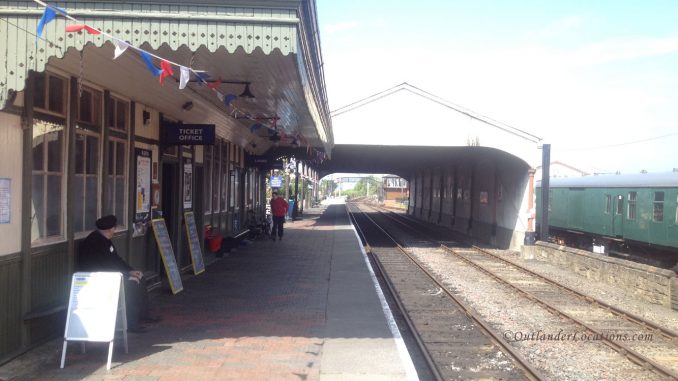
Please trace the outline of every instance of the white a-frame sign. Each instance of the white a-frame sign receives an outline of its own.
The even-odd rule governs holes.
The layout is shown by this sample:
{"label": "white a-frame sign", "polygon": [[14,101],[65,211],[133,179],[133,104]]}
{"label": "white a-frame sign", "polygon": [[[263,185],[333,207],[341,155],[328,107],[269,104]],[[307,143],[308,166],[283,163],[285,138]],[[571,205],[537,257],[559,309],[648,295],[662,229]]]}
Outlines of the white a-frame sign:
{"label": "white a-frame sign", "polygon": [[128,351],[126,309],[124,291],[124,285],[122,281],[122,274],[118,272],[94,272],[90,273],[78,272],[73,275],[72,279],[60,368],[64,367],[68,341],[93,342],[109,342],[107,366],[110,370],[116,326],[116,319],[119,311],[122,319],[122,329],[126,354]]}

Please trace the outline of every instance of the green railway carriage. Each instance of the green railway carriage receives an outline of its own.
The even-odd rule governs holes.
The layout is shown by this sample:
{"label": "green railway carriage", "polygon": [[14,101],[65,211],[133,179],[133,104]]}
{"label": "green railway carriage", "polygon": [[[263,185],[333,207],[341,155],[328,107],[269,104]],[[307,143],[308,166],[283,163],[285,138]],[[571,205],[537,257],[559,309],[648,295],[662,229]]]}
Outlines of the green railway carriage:
{"label": "green railway carriage", "polygon": [[[578,246],[589,249],[594,245],[601,245],[612,251],[633,247],[654,248],[665,253],[673,253],[675,261],[678,257],[678,172],[625,175],[611,175],[574,178],[551,179],[549,193],[549,226],[551,237],[561,243]],[[537,205],[541,205],[541,185],[537,184]],[[537,208],[537,225],[541,222],[541,209]]]}

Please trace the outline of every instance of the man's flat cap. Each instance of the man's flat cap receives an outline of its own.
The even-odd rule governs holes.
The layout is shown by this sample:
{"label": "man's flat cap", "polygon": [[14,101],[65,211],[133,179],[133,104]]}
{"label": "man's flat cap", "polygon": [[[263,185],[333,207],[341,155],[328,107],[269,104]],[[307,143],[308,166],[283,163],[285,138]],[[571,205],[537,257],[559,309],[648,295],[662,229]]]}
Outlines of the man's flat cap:
{"label": "man's flat cap", "polygon": [[117,220],[117,218],[113,215],[108,215],[97,219],[96,224],[97,229],[102,230],[107,230],[112,228],[116,226]]}

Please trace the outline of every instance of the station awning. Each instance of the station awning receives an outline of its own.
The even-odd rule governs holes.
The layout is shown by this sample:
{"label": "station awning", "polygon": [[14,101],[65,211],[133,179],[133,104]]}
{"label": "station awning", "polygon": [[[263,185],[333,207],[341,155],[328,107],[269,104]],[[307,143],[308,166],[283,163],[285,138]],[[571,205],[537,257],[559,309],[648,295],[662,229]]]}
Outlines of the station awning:
{"label": "station awning", "polygon": [[[248,83],[254,99],[236,99],[229,108],[211,87],[196,81],[183,90],[178,89],[179,68],[174,67],[175,81],[167,80],[163,86],[148,71],[138,52],[130,50],[113,60],[115,45],[109,36],[88,34],[86,30],[74,33],[65,32],[66,26],[76,23],[60,15],[45,26],[41,38],[36,38],[36,29],[46,7],[34,1],[18,1],[0,6],[0,66],[8,69],[0,72],[0,107],[4,106],[13,93],[23,91],[29,71],[41,72],[49,65],[151,106],[168,115],[179,115],[189,123],[216,123],[218,136],[248,147],[254,153],[263,153],[274,145],[300,144],[292,138],[301,135],[303,143],[329,153],[333,144],[331,125],[322,72],[314,0],[229,2],[207,0],[197,5],[174,0],[163,2],[138,0],[130,2],[107,2],[103,1],[69,2],[65,10],[69,16],[165,60],[209,74],[209,80],[222,95],[239,95],[244,89],[243,83]],[[256,123],[278,129],[284,140],[271,140],[266,129],[252,128]],[[181,108],[189,101],[195,105],[189,111]]]}

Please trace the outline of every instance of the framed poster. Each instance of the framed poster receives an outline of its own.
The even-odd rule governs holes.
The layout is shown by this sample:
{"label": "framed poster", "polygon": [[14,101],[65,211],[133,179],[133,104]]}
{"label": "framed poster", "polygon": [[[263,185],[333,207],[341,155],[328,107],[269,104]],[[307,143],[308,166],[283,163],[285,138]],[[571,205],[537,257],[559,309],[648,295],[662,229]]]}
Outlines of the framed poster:
{"label": "framed poster", "polygon": [[11,178],[0,178],[0,224],[9,224],[11,219]]}
{"label": "framed poster", "polygon": [[140,149],[138,148],[135,150],[136,154],[136,170],[137,176],[135,198],[135,212],[137,216],[136,220],[142,220],[146,218],[150,212],[151,198],[151,160],[152,154],[150,150]]}
{"label": "framed poster", "polygon": [[192,208],[192,164],[188,159],[184,164],[183,190],[183,205],[184,209],[188,209]]}

